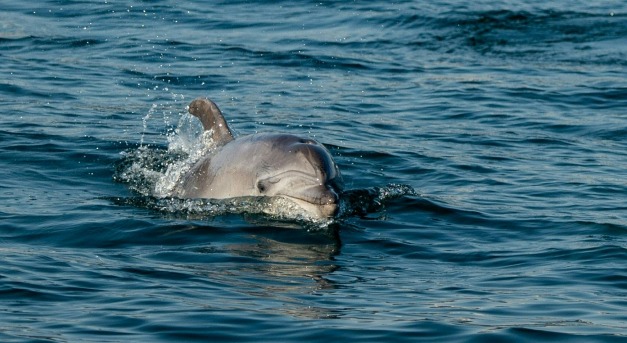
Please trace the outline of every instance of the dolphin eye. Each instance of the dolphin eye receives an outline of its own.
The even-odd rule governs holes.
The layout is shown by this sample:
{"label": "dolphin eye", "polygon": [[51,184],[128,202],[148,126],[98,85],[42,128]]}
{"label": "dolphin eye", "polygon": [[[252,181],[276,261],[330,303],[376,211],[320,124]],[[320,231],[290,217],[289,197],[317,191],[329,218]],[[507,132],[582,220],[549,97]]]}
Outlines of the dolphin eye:
{"label": "dolphin eye", "polygon": [[266,185],[262,182],[261,181],[257,183],[257,188],[260,193],[264,193],[266,190]]}

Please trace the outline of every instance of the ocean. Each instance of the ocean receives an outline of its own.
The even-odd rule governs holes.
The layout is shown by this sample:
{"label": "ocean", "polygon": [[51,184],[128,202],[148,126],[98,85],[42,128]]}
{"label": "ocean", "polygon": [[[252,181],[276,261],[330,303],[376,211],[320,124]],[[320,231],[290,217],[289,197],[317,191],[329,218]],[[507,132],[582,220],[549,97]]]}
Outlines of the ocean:
{"label": "ocean", "polygon": [[[356,1],[38,1],[3,0],[0,11],[0,341],[5,342],[236,342],[429,342],[627,342],[627,3],[623,1]],[[336,219],[320,224],[269,216],[237,202],[183,201],[162,195],[157,188],[175,181],[176,169],[199,149],[200,124],[186,112],[189,101],[200,96],[214,99],[237,135],[278,131],[317,140],[327,146],[344,178],[343,211]]]}

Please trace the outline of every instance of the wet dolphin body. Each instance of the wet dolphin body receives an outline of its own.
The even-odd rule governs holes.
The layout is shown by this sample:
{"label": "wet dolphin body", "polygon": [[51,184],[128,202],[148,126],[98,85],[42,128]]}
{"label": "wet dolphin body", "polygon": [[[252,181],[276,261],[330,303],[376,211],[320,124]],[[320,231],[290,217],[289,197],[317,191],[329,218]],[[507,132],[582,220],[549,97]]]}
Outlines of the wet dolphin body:
{"label": "wet dolphin body", "polygon": [[216,103],[204,98],[197,98],[189,104],[189,112],[200,119],[204,129],[212,132],[212,138],[218,149],[200,159],[181,179],[172,195],[181,198],[202,198],[223,199],[246,196],[282,197],[290,200],[315,218],[325,218],[334,216],[338,208],[338,192],[341,185],[341,177],[338,169],[329,152],[319,142],[287,134],[268,133],[254,134],[235,139]]}

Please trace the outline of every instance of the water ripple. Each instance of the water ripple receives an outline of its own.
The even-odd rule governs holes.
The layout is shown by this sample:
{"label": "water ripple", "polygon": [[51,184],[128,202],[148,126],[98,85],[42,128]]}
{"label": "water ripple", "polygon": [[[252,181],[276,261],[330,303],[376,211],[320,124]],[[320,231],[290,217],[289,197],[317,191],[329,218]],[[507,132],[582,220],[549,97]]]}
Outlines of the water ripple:
{"label": "water ripple", "polygon": [[[330,341],[406,341],[427,340],[457,342],[512,341],[624,342],[627,278],[624,269],[627,245],[625,81],[627,10],[624,1],[587,2],[567,1],[384,2],[307,1],[283,2],[222,1],[211,3],[162,0],[154,2],[49,2],[34,8],[29,2],[4,1],[0,15],[0,145],[0,291],[1,341],[40,342],[197,341]],[[154,196],[155,182],[201,144],[200,127],[187,113],[188,102],[199,95],[213,98],[241,134],[277,131],[313,138],[325,144],[337,161],[346,183],[341,217],[314,227],[304,221],[263,215],[263,202],[240,198],[228,202],[184,201]]]}

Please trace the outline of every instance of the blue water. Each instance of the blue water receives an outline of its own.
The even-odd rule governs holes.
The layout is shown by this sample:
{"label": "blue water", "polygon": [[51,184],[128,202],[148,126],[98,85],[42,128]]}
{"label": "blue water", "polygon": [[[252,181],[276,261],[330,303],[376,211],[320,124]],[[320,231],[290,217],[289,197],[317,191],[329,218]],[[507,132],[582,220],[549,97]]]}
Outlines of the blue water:
{"label": "blue water", "polygon": [[[308,341],[583,342],[626,342],[627,333],[627,2],[554,1],[310,2],[95,1],[4,1],[0,10],[0,342],[128,342],[205,341],[296,342]],[[366,196],[350,206],[356,210],[322,229],[227,210],[217,214],[164,205],[141,191],[153,185],[146,168],[121,181],[119,168],[134,154],[153,167],[172,165],[167,150],[176,139],[191,139],[186,105],[197,96],[208,96],[218,103],[237,134],[277,131],[313,138],[327,145],[341,169],[347,189]]]}

